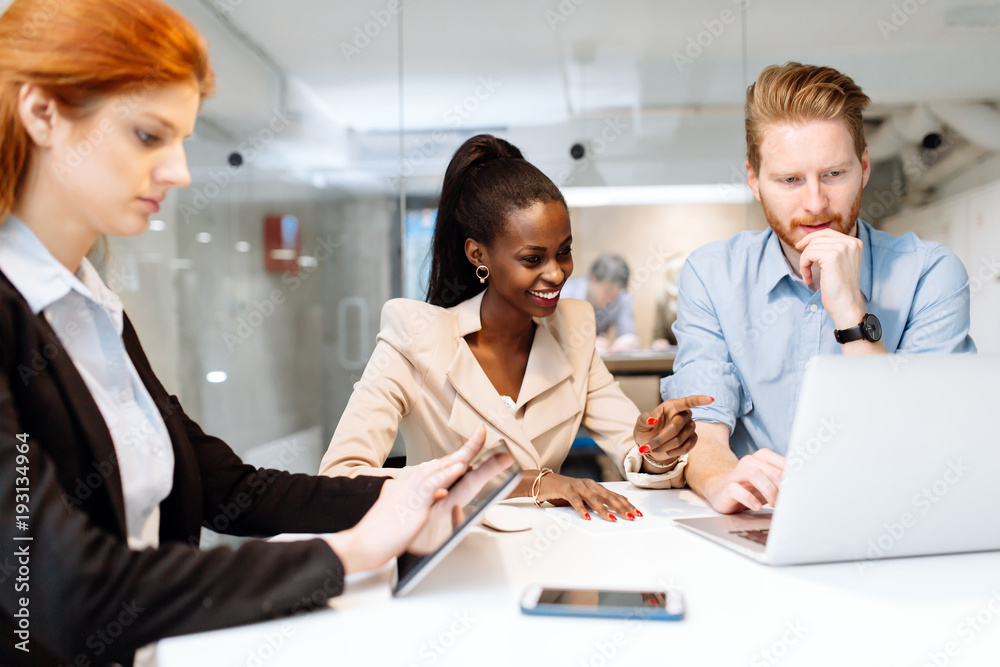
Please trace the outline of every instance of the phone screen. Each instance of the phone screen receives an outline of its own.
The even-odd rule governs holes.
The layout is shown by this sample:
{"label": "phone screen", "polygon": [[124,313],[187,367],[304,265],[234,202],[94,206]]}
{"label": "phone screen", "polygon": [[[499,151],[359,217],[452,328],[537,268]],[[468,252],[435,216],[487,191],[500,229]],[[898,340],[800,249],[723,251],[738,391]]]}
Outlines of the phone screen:
{"label": "phone screen", "polygon": [[600,608],[612,608],[635,609],[639,608],[658,609],[665,609],[667,604],[666,592],[615,591],[603,590],[583,590],[577,589],[571,590],[546,588],[541,591],[538,601],[538,605],[569,605],[577,607]]}

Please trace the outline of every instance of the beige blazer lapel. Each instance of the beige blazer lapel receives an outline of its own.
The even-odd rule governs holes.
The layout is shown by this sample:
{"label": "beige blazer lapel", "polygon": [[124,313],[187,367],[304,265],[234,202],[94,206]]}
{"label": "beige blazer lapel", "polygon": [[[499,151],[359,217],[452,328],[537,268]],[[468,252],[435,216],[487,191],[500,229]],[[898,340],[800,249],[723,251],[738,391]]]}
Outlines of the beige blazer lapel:
{"label": "beige blazer lapel", "polygon": [[530,401],[534,402],[531,410],[527,410],[521,426],[528,437],[533,440],[558,425],[582,413],[582,408],[572,382],[573,367],[562,348],[545,324],[536,320],[537,326],[517,404],[518,409]]}
{"label": "beige blazer lapel", "polygon": [[[449,428],[469,439],[481,423],[486,423],[488,431],[493,430],[499,432],[499,436],[487,437],[487,447],[500,437],[504,437],[523,466],[529,461],[537,467],[540,457],[524,430],[502,400],[465,341],[464,336],[481,329],[480,308],[484,292],[459,304],[451,309],[457,318],[457,350],[445,374],[457,393],[449,420]],[[524,451],[522,456],[517,455],[516,448]]]}

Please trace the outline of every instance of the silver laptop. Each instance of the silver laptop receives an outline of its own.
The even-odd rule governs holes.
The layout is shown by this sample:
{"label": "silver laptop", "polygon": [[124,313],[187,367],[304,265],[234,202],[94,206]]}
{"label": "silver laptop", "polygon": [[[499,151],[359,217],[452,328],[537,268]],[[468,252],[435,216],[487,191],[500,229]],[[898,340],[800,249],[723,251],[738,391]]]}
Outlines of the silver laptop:
{"label": "silver laptop", "polygon": [[972,355],[895,355],[863,357],[820,356],[813,359],[806,370],[775,510],[675,520],[681,526],[771,566],[857,560],[860,566],[875,559],[1000,549],[1000,521],[991,516],[1000,503],[1000,437],[994,424],[1000,412],[1000,357]]}

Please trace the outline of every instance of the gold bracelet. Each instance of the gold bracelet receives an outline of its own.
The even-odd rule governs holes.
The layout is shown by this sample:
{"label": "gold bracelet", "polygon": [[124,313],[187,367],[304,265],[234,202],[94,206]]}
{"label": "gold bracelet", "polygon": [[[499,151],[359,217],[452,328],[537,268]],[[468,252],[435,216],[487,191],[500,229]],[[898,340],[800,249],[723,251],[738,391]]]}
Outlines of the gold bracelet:
{"label": "gold bracelet", "polygon": [[540,485],[542,477],[553,472],[553,470],[549,468],[542,468],[533,482],[531,489],[531,496],[536,506],[541,507],[541,503],[538,498],[540,491]]}
{"label": "gold bracelet", "polygon": [[664,464],[654,459],[648,454],[641,454],[643,460],[652,466],[665,472],[674,468],[679,460],[679,457],[675,458],[674,460]]}

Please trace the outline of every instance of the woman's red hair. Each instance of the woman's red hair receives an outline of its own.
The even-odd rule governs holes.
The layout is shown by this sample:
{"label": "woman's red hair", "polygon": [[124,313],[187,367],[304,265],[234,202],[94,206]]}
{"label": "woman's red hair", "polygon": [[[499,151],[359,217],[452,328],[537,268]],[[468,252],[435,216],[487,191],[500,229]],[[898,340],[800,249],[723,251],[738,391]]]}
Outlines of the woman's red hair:
{"label": "woman's red hair", "polygon": [[203,99],[213,91],[214,82],[205,42],[194,26],[177,12],[159,0],[15,0],[0,18],[0,222],[11,211],[27,171],[31,141],[19,118],[17,110],[19,91],[24,84],[34,84],[51,93],[65,113],[85,114],[87,109],[104,97],[154,85],[189,81],[198,88]]}

